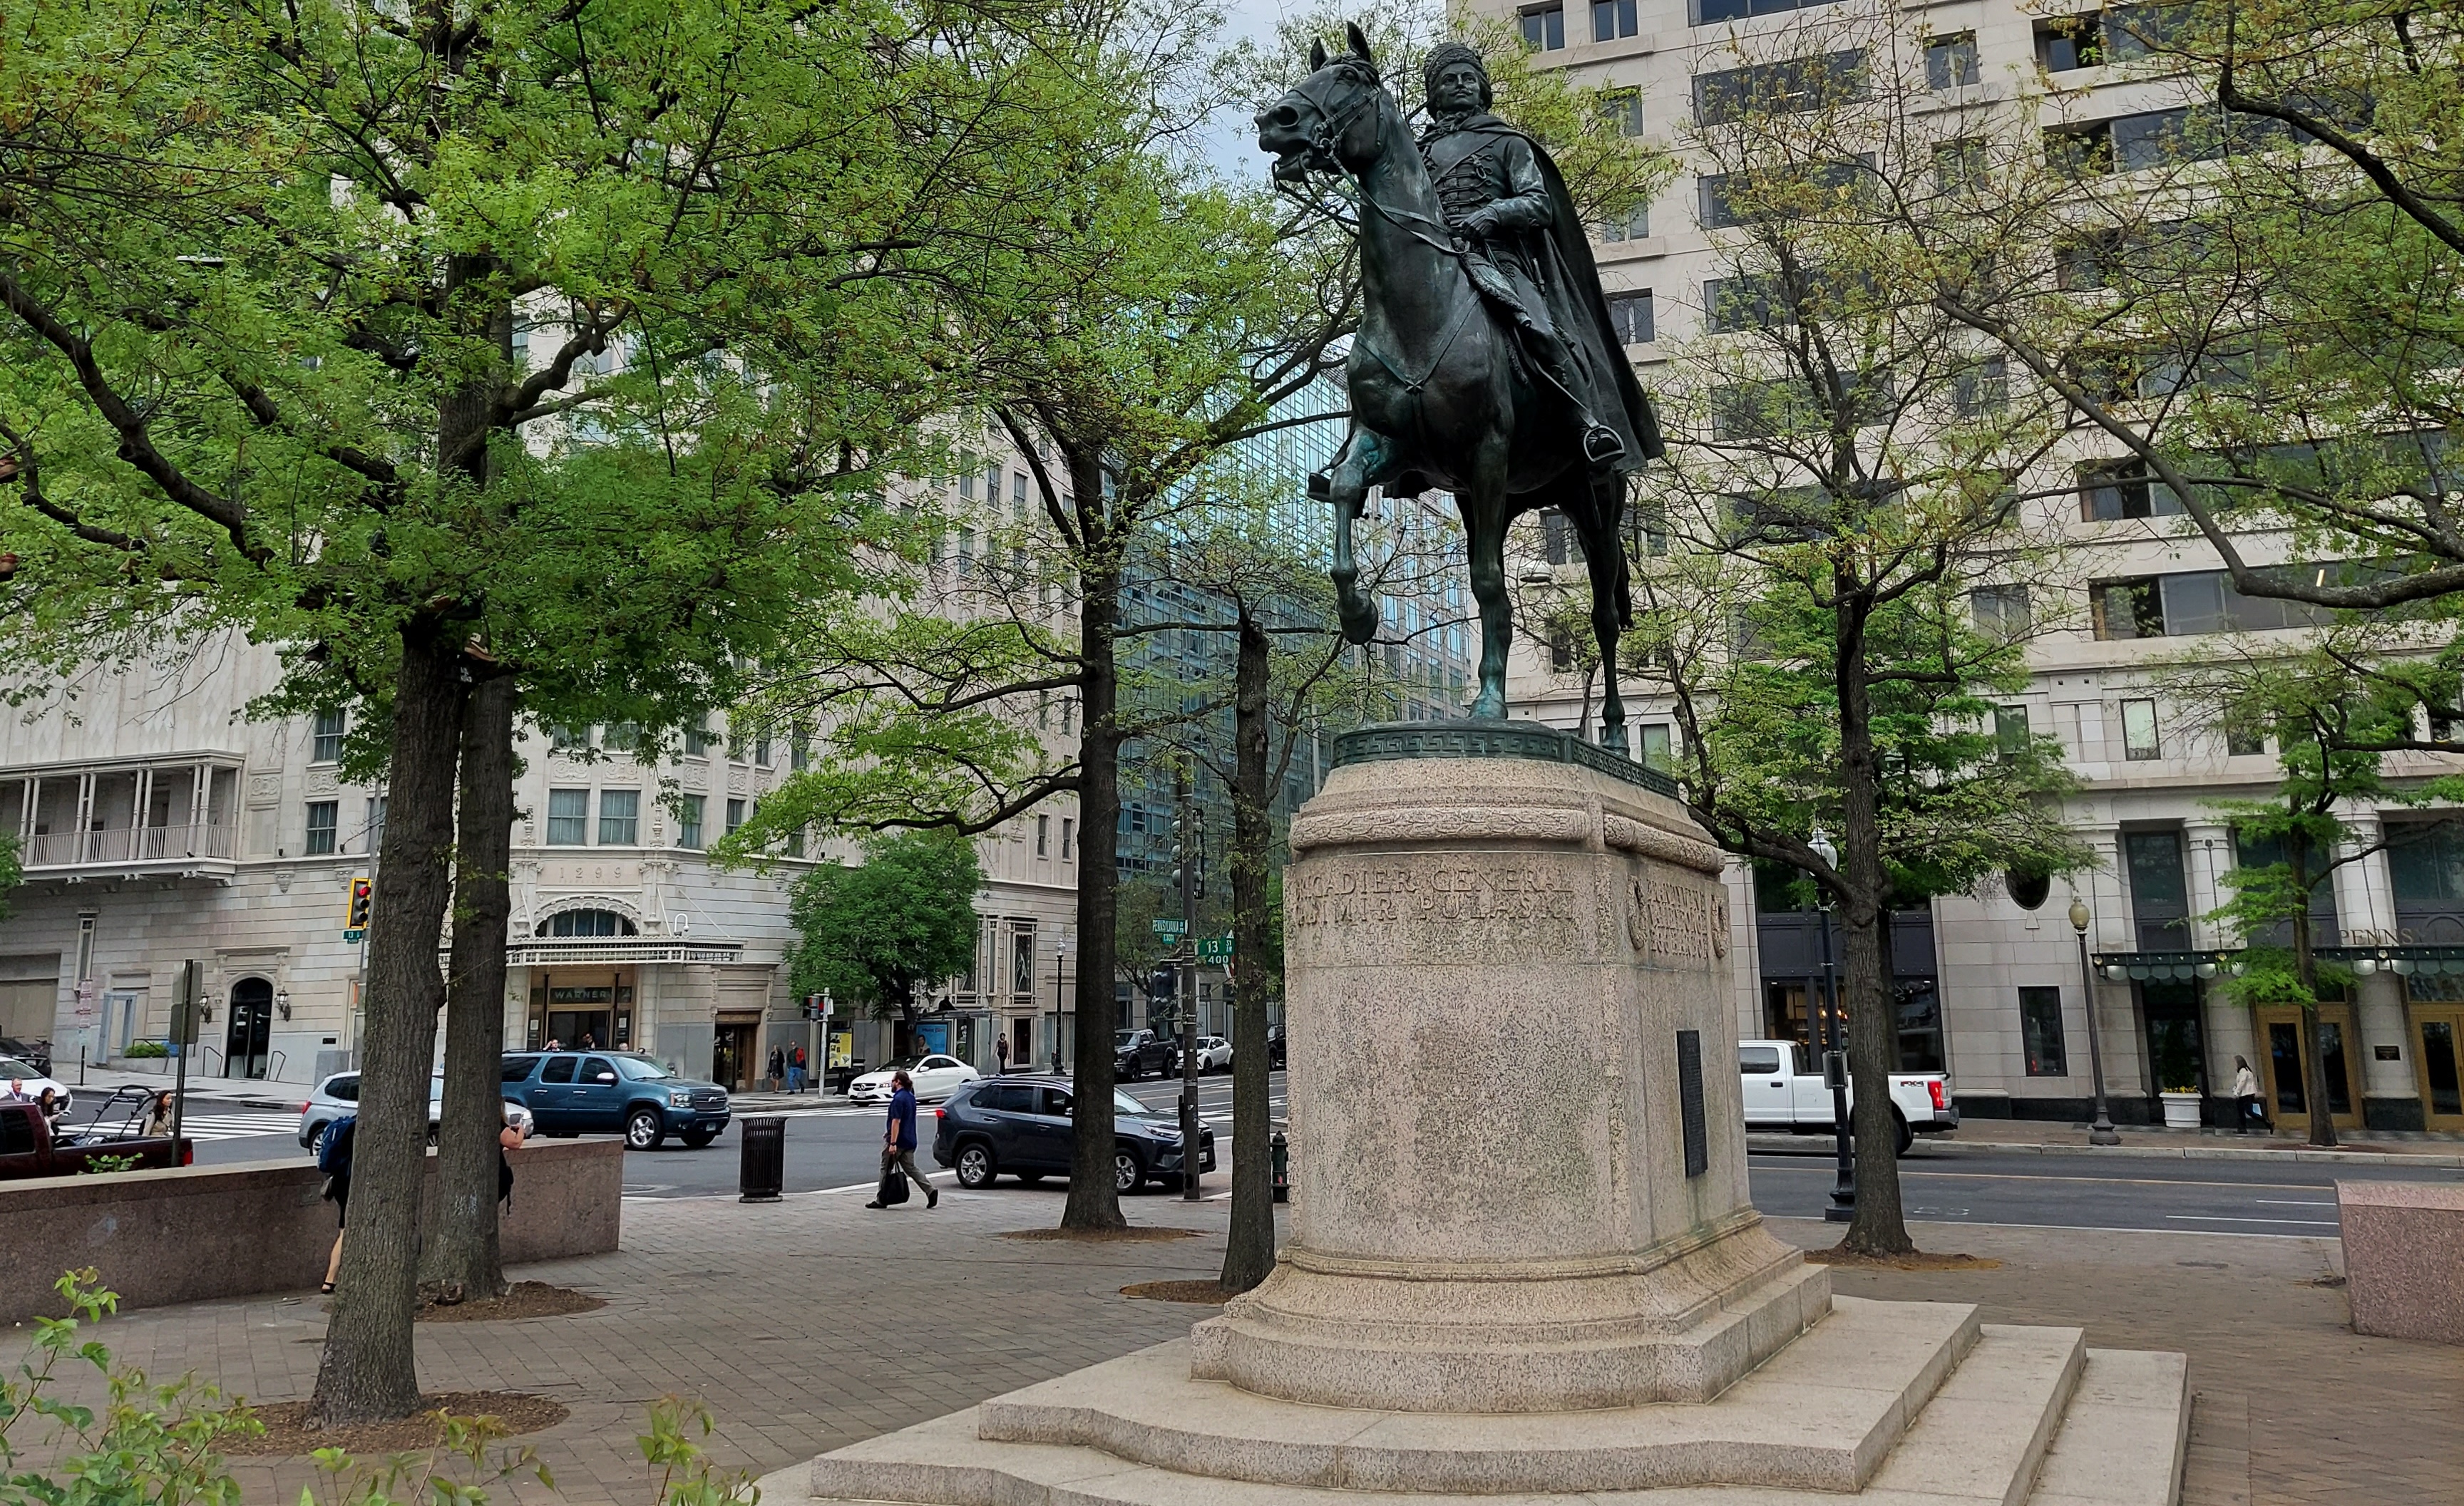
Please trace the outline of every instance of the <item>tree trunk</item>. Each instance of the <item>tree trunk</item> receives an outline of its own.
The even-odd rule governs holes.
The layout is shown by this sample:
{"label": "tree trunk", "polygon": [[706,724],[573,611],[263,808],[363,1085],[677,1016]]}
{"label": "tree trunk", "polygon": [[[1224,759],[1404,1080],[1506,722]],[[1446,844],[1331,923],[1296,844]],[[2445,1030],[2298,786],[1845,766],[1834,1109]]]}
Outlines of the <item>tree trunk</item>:
{"label": "tree trunk", "polygon": [[[1079,1231],[1126,1228],[1114,1185],[1115,1118],[1113,1108],[1115,1007],[1113,990],[1117,884],[1118,778],[1117,682],[1114,636],[1121,571],[1111,539],[1087,536],[1081,614],[1082,688],[1080,782],[1082,845],[1077,898],[1079,943],[1073,1081],[1074,1119],[1071,1173],[1061,1227]],[[1092,461],[1072,459],[1072,489],[1079,499],[1102,496],[1104,478]],[[1082,502],[1081,517],[1092,517],[1097,508]]]}
{"label": "tree trunk", "polygon": [[1235,774],[1231,878],[1235,965],[1240,976],[1233,1006],[1233,1102],[1232,1197],[1227,1245],[1220,1279],[1226,1292],[1245,1292],[1265,1279],[1274,1263],[1266,1015],[1269,991],[1263,967],[1267,946],[1266,881],[1271,837],[1267,805],[1268,745],[1267,706],[1269,646],[1265,634],[1244,605],[1240,616],[1235,685]]}
{"label": "tree trunk", "polygon": [[2310,885],[2307,875],[2308,841],[2298,826],[2287,840],[2296,890],[2301,903],[2290,918],[2298,980],[2309,1000],[2301,1008],[2305,1045],[2302,1067],[2309,1110],[2308,1144],[2331,1148],[2339,1146],[2325,1070],[2323,1026],[2318,1003],[2316,957],[2308,909]]}
{"label": "tree trunk", "polygon": [[458,633],[417,622],[406,630],[393,701],[387,816],[373,900],[360,1097],[342,1262],[310,1408],[313,1419],[325,1426],[407,1417],[420,1408],[412,1341],[421,1197],[425,1174],[428,1087],[444,989],[436,953],[450,887],[455,771],[464,692],[459,674]]}
{"label": "tree trunk", "polygon": [[491,1299],[507,1291],[499,1258],[498,1139],[502,1127],[501,1088],[511,829],[514,818],[514,680],[500,676],[474,687],[464,707],[452,939],[447,994],[445,1080],[440,1126],[438,1227],[428,1244],[425,1277],[473,1300]]}
{"label": "tree trunk", "polygon": [[1839,704],[1842,813],[1841,863],[1849,889],[1840,907],[1845,926],[1844,971],[1849,1008],[1848,1042],[1853,1089],[1851,1115],[1857,1186],[1855,1214],[1840,1248],[1851,1253],[1885,1256],[1915,1249],[1905,1228],[1897,1168],[1897,1139],[1888,1082],[1897,1063],[1897,1045],[1886,974],[1889,915],[1886,879],[1880,853],[1879,775],[1864,659],[1864,616],[1859,600],[1844,590],[1839,593],[1836,659]]}

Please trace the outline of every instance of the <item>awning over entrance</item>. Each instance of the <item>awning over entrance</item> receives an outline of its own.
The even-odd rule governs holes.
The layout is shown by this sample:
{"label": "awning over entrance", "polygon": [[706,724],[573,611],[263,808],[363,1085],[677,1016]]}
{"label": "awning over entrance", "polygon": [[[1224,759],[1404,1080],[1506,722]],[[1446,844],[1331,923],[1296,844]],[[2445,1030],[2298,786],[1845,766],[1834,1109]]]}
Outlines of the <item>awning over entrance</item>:
{"label": "awning over entrance", "polygon": [[733,964],[741,960],[743,946],[737,942],[691,942],[671,937],[628,936],[586,938],[517,938],[507,945],[508,967],[552,968],[583,965],[641,965],[662,963]]}

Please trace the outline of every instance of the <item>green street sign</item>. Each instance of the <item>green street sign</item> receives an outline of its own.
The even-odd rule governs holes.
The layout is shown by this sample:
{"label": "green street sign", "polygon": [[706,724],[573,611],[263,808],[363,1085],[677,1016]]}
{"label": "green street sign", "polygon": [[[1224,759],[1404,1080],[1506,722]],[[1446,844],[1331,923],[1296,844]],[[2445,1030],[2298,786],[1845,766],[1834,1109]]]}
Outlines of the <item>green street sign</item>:
{"label": "green street sign", "polygon": [[1156,919],[1152,922],[1153,932],[1161,936],[1179,936],[1187,931],[1187,923],[1179,919]]}
{"label": "green street sign", "polygon": [[1233,953],[1233,941],[1230,935],[1202,938],[1197,944],[1198,956],[1201,961],[1214,962],[1229,961]]}

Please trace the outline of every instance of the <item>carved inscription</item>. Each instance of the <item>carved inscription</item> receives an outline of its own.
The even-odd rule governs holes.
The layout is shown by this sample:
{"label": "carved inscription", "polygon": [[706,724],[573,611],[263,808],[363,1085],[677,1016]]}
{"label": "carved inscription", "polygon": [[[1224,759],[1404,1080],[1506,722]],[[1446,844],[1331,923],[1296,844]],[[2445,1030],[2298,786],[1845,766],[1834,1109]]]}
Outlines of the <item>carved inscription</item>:
{"label": "carved inscription", "polygon": [[1545,865],[1503,862],[1435,869],[1372,864],[1326,864],[1296,871],[1287,878],[1287,924],[1297,928],[1404,922],[1475,923],[1497,922],[1571,924],[1574,919],[1575,889],[1566,876]]}
{"label": "carved inscription", "polygon": [[1674,963],[1705,963],[1726,953],[1727,926],[1724,895],[1639,876],[1631,880],[1627,918],[1628,939],[1637,951]]}

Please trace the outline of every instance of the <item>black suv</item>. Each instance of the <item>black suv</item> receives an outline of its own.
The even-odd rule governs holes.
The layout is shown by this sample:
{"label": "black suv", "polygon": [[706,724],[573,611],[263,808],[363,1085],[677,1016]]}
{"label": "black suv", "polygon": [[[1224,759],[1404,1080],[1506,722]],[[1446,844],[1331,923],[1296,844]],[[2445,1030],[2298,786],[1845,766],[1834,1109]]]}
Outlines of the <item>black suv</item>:
{"label": "black suv", "polygon": [[[935,1110],[934,1160],[943,1168],[956,1168],[961,1187],[980,1190],[1001,1173],[1015,1174],[1030,1186],[1047,1175],[1067,1176],[1070,1168],[1073,1127],[1071,1083],[1063,1076],[1020,1074],[986,1078],[966,1084]],[[1149,1180],[1175,1182],[1182,1172],[1181,1136],[1171,1112],[1152,1109],[1127,1095],[1115,1092],[1115,1187],[1122,1193],[1139,1192]],[[1216,1169],[1214,1131],[1200,1124],[1199,1163],[1200,1173]]]}
{"label": "black suv", "polygon": [[1170,1076],[1177,1072],[1178,1055],[1177,1043],[1170,1037],[1148,1029],[1122,1029],[1115,1032],[1115,1076],[1122,1080],[1134,1080],[1151,1073],[1159,1076]]}

